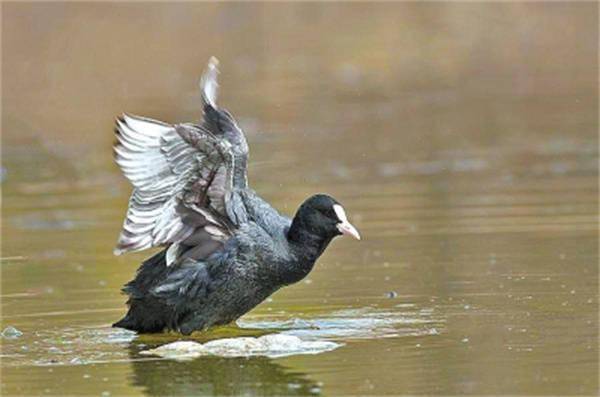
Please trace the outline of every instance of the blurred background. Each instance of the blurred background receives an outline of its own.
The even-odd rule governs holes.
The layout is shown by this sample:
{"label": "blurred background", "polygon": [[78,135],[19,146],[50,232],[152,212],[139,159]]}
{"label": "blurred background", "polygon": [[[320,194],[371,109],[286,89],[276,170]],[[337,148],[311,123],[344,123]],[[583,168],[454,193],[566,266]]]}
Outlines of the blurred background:
{"label": "blurred background", "polygon": [[[15,326],[22,334],[2,337],[1,392],[5,395],[73,394],[134,395],[244,394],[249,395],[521,394],[586,395],[598,393],[598,4],[593,2],[415,3],[2,3],[2,261],[2,329]],[[344,343],[339,350],[314,356],[238,359],[211,357],[184,363],[143,358],[137,353],[147,346],[177,339],[177,335],[133,338],[109,327],[126,310],[119,290],[149,253],[112,257],[112,252],[126,209],[130,187],[112,161],[113,122],[120,113],[129,112],[169,122],[197,121],[201,116],[197,81],[211,54],[221,60],[221,104],[235,114],[251,145],[250,185],[288,216],[311,193],[326,192],[341,200],[365,240],[334,242],[306,281],[281,291],[243,318],[254,328],[291,327]]]}

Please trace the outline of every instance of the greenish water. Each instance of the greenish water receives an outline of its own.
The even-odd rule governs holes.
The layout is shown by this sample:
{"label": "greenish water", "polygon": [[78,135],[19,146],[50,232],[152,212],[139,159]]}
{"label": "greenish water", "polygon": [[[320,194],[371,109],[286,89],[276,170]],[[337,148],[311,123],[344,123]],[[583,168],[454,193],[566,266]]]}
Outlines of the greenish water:
{"label": "greenish water", "polygon": [[[3,4],[2,233],[2,329],[12,325],[24,333],[17,339],[2,338],[2,395],[205,395],[566,394],[589,395],[598,393],[598,188],[597,3],[414,4],[117,4],[10,4]],[[330,352],[273,359],[204,357],[183,363],[141,355],[139,351],[184,338],[174,334],[139,336],[109,326],[126,311],[119,287],[131,278],[146,253],[112,257],[130,189],[111,159],[112,123],[117,113],[128,111],[173,122],[198,119],[196,80],[210,54],[222,60],[222,102],[238,117],[251,145],[250,184],[277,208],[290,215],[305,197],[316,192],[329,192],[342,202],[364,241],[335,240],[306,281],[282,290],[240,320],[240,325],[193,336],[196,341],[285,331],[312,340],[331,340],[344,345]]]}

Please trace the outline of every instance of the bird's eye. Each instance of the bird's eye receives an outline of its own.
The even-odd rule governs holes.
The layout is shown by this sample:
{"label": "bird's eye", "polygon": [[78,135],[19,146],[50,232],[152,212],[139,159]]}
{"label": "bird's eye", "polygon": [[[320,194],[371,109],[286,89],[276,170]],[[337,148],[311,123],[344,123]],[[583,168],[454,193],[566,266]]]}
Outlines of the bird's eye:
{"label": "bird's eye", "polygon": [[320,208],[319,211],[321,213],[325,216],[329,218],[332,218],[337,219],[337,218],[334,211],[331,207],[327,208]]}

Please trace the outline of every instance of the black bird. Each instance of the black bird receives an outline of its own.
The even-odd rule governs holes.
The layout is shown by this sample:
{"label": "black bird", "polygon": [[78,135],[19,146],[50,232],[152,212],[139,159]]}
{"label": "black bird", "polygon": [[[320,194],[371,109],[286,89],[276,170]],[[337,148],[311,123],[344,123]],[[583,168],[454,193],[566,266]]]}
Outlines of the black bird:
{"label": "black bird", "polygon": [[148,259],[140,266],[134,279],[125,285],[123,290],[128,296],[129,313],[113,326],[146,333],[173,330],[185,334],[232,322],[253,308],[280,288],[303,279],[312,269],[316,261],[334,237],[344,234],[360,239],[359,233],[348,221],[343,207],[332,197],[322,194],[313,195],[301,205],[293,219],[281,215],[247,186],[248,146],[244,135],[231,114],[216,105],[218,61],[212,57],[200,82],[204,117],[200,124],[185,123],[172,125],[146,118],[125,114],[116,121],[117,142],[114,147],[116,161],[134,188],[115,254],[161,246],[164,250]]}

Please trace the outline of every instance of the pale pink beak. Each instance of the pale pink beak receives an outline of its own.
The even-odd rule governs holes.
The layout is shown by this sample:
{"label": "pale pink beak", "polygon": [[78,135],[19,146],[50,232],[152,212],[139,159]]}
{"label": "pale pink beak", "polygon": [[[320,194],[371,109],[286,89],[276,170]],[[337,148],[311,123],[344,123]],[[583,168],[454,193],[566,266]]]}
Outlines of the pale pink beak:
{"label": "pale pink beak", "polygon": [[344,235],[347,235],[359,240],[361,239],[360,235],[356,228],[351,224],[348,222],[338,223],[337,226],[338,230]]}
{"label": "pale pink beak", "polygon": [[361,239],[360,235],[356,228],[347,220],[347,217],[343,208],[341,205],[336,204],[333,206],[336,214],[338,218],[341,222],[336,225],[337,229],[344,235],[347,235],[359,240]]}

